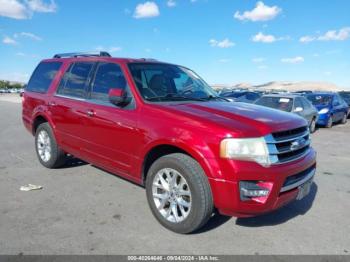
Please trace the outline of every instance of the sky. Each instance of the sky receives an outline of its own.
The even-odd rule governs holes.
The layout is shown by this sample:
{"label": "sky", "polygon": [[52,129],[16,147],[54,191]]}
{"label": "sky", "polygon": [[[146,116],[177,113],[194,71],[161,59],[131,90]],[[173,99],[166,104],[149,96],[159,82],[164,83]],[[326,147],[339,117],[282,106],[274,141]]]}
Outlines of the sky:
{"label": "sky", "polygon": [[262,1],[242,0],[83,0],[0,0],[0,79],[27,81],[36,65],[43,59],[52,57],[56,53],[82,51],[94,51],[105,50],[117,57],[152,58],[189,67],[195,71],[211,84],[231,84],[244,82],[258,84],[274,81],[322,81],[331,82],[350,89],[350,0],[319,1],[309,0],[266,0]]}

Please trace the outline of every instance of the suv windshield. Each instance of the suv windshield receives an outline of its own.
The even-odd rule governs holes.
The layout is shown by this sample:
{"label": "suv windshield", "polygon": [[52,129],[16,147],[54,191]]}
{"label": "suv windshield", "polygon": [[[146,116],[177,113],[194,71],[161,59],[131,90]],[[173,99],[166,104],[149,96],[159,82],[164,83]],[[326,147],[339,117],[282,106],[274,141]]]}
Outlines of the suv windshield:
{"label": "suv windshield", "polygon": [[197,75],[192,71],[183,67],[174,65],[157,63],[130,63],[129,68],[134,81],[140,93],[145,100],[154,102],[169,101],[184,101],[188,100],[203,101],[219,98],[216,92]]}
{"label": "suv windshield", "polygon": [[330,104],[332,100],[332,96],[330,95],[329,95],[311,94],[309,95],[307,95],[307,99],[312,102],[312,104],[316,106],[319,105],[328,105]]}
{"label": "suv windshield", "polygon": [[293,100],[292,98],[284,97],[271,97],[267,96],[265,97],[261,97],[261,98],[257,100],[255,104],[264,106],[280,110],[288,112],[291,112],[293,105]]}

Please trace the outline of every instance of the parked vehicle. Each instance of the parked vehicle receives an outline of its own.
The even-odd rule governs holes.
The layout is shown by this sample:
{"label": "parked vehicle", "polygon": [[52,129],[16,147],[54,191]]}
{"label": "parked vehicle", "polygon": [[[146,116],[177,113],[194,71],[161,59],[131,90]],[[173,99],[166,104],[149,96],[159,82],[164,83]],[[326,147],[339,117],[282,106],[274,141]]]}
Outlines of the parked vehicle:
{"label": "parked vehicle", "polygon": [[316,153],[311,147],[307,122],[298,116],[250,104],[226,102],[193,71],[185,67],[152,60],[112,58],[108,53],[95,54],[76,53],[55,55],[52,59],[43,60],[36,68],[23,95],[23,124],[35,137],[35,147],[40,164],[48,168],[55,168],[64,165],[67,153],[145,187],[148,202],[153,214],[162,225],[177,233],[189,233],[203,226],[212,215],[215,208],[221,214],[241,217],[254,216],[275,210],[296,199],[301,199],[309,193],[316,166]]}
{"label": "parked vehicle", "polygon": [[252,103],[256,101],[257,99],[261,97],[261,93],[250,91],[227,91],[229,92],[220,93],[220,96],[227,99],[232,102],[239,102]]}
{"label": "parked vehicle", "polygon": [[272,108],[296,114],[306,119],[308,123],[311,134],[316,131],[316,125],[318,118],[318,111],[307,99],[302,96],[295,94],[272,94],[270,95],[265,95],[256,101],[255,104]]}
{"label": "parked vehicle", "polygon": [[318,93],[309,94],[306,96],[308,100],[312,102],[313,105],[317,108],[319,115],[318,119],[317,124],[328,128],[332,127],[334,123],[340,122],[343,124],[346,124],[349,110],[349,105],[341,98],[339,94],[335,93],[331,93],[317,92]]}
{"label": "parked vehicle", "polygon": [[[339,92],[339,94],[346,103],[350,106],[350,91],[343,91]],[[350,110],[348,110],[348,119],[350,116]]]}

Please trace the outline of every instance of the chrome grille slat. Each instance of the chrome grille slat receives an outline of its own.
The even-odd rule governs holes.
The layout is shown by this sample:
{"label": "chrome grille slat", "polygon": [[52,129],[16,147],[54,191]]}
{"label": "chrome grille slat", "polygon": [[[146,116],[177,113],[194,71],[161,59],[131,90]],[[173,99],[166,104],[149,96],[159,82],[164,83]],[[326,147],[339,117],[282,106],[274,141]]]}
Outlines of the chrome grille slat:
{"label": "chrome grille slat", "polygon": [[296,129],[273,133],[265,137],[269,153],[270,161],[273,164],[280,164],[290,162],[296,160],[305,156],[309,152],[311,143],[309,131],[307,127],[301,127]]}

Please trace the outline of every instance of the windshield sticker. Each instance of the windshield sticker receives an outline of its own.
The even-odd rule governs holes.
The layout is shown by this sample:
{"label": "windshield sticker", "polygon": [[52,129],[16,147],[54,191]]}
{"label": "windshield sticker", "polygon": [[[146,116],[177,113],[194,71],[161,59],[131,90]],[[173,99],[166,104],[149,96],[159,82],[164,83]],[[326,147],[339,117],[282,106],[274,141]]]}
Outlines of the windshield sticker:
{"label": "windshield sticker", "polygon": [[289,103],[290,101],[290,99],[288,98],[280,98],[279,101],[281,103]]}

